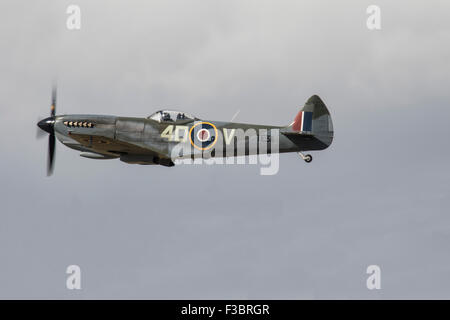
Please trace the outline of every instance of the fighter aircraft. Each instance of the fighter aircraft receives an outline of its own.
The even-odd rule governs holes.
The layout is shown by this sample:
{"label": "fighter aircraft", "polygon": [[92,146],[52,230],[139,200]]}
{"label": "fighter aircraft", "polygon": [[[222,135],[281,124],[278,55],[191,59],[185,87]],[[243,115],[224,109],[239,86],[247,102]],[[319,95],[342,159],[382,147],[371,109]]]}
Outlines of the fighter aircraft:
{"label": "fighter aircraft", "polygon": [[[331,145],[333,138],[333,127],[330,114],[324,103],[317,95],[312,95],[300,109],[289,126],[276,126],[203,120],[180,111],[160,110],[145,118],[79,114],[56,115],[56,89],[54,86],[52,93],[50,117],[37,122],[38,127],[49,134],[48,147],[47,176],[53,173],[55,149],[55,136],[63,145],[81,152],[80,156],[92,159],[119,159],[125,163],[153,165],[174,166],[174,160],[181,158],[196,157],[204,158],[262,154],[297,152],[306,163],[312,162],[312,156],[304,151],[323,150]],[[219,148],[231,150],[231,153],[219,152]],[[273,143],[276,139],[277,144],[275,149]]]}

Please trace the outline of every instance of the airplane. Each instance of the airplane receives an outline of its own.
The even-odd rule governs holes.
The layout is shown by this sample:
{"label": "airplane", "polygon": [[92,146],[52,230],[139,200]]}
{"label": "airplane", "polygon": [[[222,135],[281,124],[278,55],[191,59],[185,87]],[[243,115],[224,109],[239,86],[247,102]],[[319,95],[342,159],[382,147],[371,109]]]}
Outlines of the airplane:
{"label": "airplane", "polygon": [[[64,145],[80,152],[80,156],[92,159],[117,159],[130,164],[173,166],[176,159],[197,157],[204,158],[277,153],[297,152],[306,163],[312,162],[312,156],[303,152],[323,150],[329,147],[333,140],[334,132],[330,113],[320,97],[316,95],[311,96],[298,112],[291,124],[286,126],[276,126],[203,120],[180,111],[168,110],[160,110],[145,118],[131,117],[121,117],[108,115],[72,114],[56,115],[56,87],[53,87],[52,92],[50,117],[37,122],[38,127],[49,134],[48,143],[47,176],[53,173],[55,149],[55,137]],[[231,153],[216,152],[224,144]],[[185,147],[180,155],[174,152],[181,144]],[[276,148],[272,148],[275,140],[279,141]]]}

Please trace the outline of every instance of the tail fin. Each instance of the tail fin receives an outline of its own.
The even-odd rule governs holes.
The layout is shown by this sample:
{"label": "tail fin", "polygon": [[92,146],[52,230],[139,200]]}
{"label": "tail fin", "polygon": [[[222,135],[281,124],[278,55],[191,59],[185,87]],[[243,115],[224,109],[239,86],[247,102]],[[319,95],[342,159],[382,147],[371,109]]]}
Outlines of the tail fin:
{"label": "tail fin", "polygon": [[314,95],[308,99],[308,100],[296,116],[293,123],[287,127],[281,132],[284,134],[298,146],[302,151],[311,150],[321,150],[327,148],[332,142],[334,134],[332,121],[329,111],[319,96]]}

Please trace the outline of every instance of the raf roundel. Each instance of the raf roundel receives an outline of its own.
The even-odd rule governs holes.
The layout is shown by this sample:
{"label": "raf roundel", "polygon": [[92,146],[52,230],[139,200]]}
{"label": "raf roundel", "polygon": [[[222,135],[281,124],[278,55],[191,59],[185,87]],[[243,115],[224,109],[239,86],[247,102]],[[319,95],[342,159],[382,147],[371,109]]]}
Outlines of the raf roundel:
{"label": "raf roundel", "polygon": [[216,142],[217,142],[218,134],[217,128],[212,123],[208,122],[199,122],[193,126],[190,130],[189,136],[191,144],[196,148],[200,150],[207,150],[213,147]]}

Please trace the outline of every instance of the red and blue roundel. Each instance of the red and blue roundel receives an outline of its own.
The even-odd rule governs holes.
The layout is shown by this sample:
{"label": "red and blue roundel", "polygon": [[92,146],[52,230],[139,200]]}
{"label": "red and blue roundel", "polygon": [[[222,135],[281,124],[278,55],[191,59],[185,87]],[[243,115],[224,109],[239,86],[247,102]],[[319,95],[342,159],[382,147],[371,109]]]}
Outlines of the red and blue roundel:
{"label": "red and blue roundel", "polygon": [[218,135],[217,129],[212,123],[208,122],[198,122],[190,129],[189,136],[191,144],[196,148],[200,150],[206,150],[212,148],[217,141]]}

